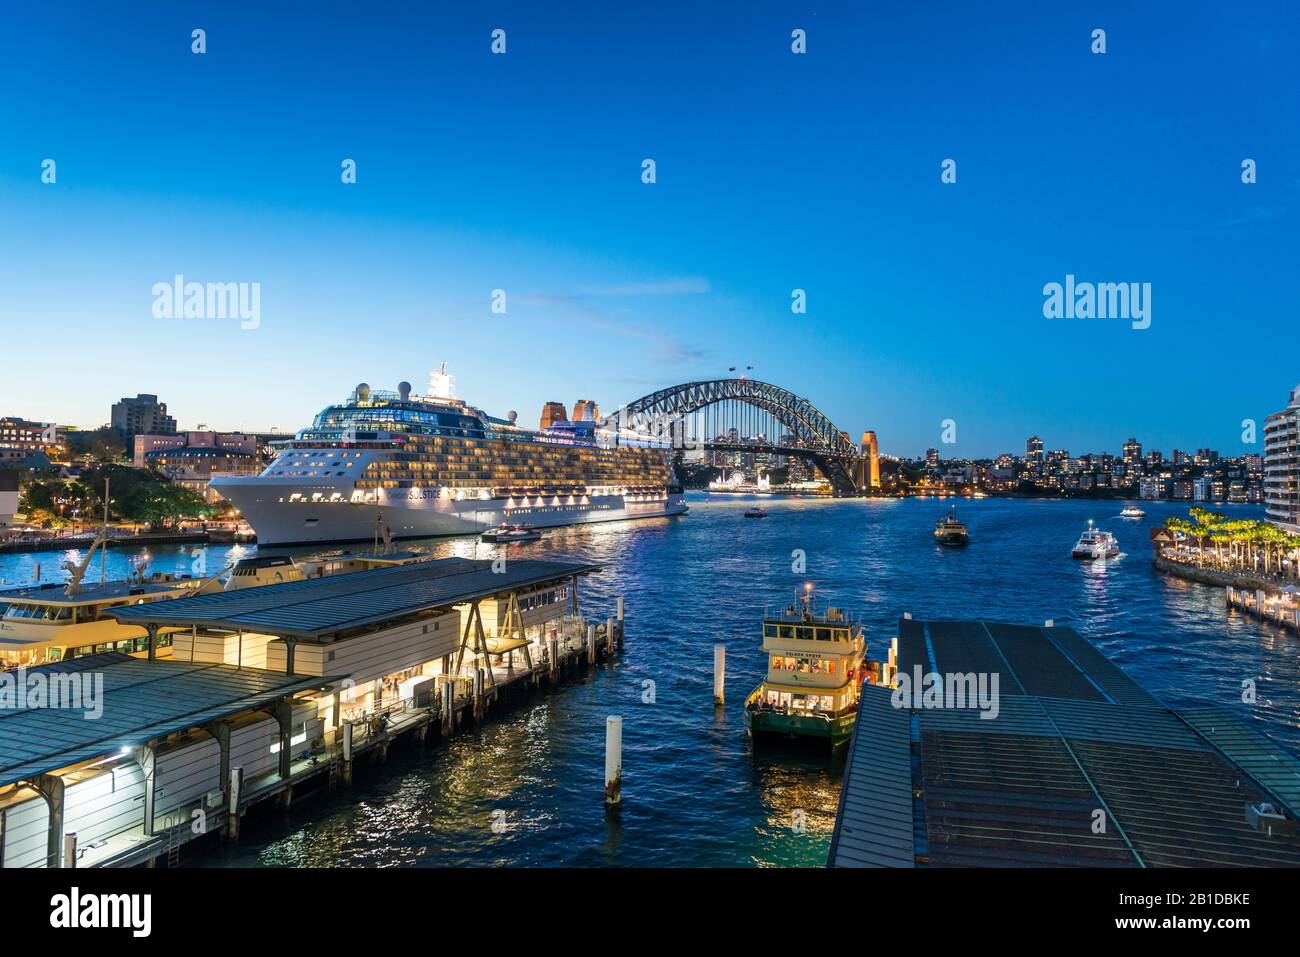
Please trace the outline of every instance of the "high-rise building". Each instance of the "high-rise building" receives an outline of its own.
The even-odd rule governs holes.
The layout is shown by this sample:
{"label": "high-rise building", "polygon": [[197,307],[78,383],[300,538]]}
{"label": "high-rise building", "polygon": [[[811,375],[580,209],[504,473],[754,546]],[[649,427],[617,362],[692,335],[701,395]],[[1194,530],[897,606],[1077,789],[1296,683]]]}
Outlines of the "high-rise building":
{"label": "high-rise building", "polygon": [[937,449],[932,448],[927,449],[925,458],[927,466],[931,468],[936,468],[939,464],[939,453]]}
{"label": "high-rise building", "polygon": [[1264,426],[1264,497],[1268,518],[1289,532],[1300,533],[1300,385],[1291,391],[1288,407],[1267,417]]}
{"label": "high-rise building", "polygon": [[861,443],[861,451],[865,459],[865,473],[862,484],[869,489],[875,489],[880,487],[880,477],[877,436],[875,432],[868,430],[863,433]]}
{"label": "high-rise building", "polygon": [[1032,436],[1026,442],[1026,459],[1042,462],[1044,447],[1043,441],[1040,437]]}
{"label": "high-rise building", "polygon": [[124,398],[111,407],[111,424],[122,436],[128,450],[134,448],[134,439],[137,434],[172,435],[176,434],[176,420],[167,414],[167,407],[165,403],[159,403],[157,395],[139,394],[134,398]]}
{"label": "high-rise building", "polygon": [[556,423],[566,422],[569,418],[564,403],[553,401],[545,402],[540,419],[540,430],[546,430]]}
{"label": "high-rise building", "polygon": [[1124,445],[1122,450],[1123,460],[1125,464],[1140,464],[1142,459],[1142,446],[1134,437],[1130,437]]}

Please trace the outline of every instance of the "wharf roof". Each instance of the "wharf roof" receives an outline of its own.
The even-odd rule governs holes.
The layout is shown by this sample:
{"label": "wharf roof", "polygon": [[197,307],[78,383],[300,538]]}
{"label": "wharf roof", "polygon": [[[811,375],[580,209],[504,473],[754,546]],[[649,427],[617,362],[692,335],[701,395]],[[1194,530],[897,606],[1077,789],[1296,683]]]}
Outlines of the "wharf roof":
{"label": "wharf roof", "polygon": [[84,710],[43,706],[0,709],[0,787],[89,760],[118,753],[123,749],[249,709],[260,708],[281,697],[306,689],[323,687],[336,679],[296,675],[217,664],[188,663],[171,660],[150,661],[115,652],[77,658],[1,675],[19,687],[32,688],[34,678],[41,677],[48,688],[54,680],[69,681],[79,673],[82,682],[103,676],[97,702],[104,709],[98,719],[89,719]]}
{"label": "wharf roof", "polygon": [[[898,665],[910,681],[915,671],[999,676],[998,715],[984,718],[978,708],[895,708],[891,688],[865,686],[849,752],[828,864],[834,866],[1300,866],[1300,841],[1293,829],[1300,812],[1300,761],[1248,726],[1248,719],[1220,707],[1178,711],[1163,706],[1070,627],[1038,627],[977,621],[903,621],[899,626]],[[1247,806],[1270,802],[1290,819],[1292,833],[1270,836],[1247,822]]]}
{"label": "wharf roof", "polygon": [[311,641],[331,640],[341,632],[377,624],[597,571],[597,565],[529,559],[509,559],[500,572],[493,571],[492,561],[447,558],[292,582],[110,609],[106,612],[123,624],[154,625],[162,627],[196,627],[260,633]]}

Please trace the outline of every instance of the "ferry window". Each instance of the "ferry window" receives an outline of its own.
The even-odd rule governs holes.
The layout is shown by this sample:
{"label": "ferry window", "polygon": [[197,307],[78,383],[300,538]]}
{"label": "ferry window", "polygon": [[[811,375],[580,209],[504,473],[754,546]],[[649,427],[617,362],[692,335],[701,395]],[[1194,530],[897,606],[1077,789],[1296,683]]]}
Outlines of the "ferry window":
{"label": "ferry window", "polygon": [[764,630],[764,637],[777,637],[777,626],[773,625],[765,625]]}
{"label": "ferry window", "polygon": [[797,627],[797,635],[799,640],[813,640],[813,631],[812,627],[802,626]]}
{"label": "ferry window", "polygon": [[792,626],[784,626],[780,626],[780,637],[784,639],[792,639],[794,636],[794,630]]}
{"label": "ferry window", "polygon": [[831,630],[828,628],[817,628],[817,640],[826,641],[831,640]]}

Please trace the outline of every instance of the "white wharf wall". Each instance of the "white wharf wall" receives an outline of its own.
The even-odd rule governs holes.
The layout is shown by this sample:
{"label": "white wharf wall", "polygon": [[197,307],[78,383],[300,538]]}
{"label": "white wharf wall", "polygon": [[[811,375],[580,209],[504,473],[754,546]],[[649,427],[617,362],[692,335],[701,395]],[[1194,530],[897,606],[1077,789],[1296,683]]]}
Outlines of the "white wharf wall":
{"label": "white wharf wall", "polygon": [[64,833],[77,833],[80,846],[142,825],[145,800],[145,782],[143,768],[133,759],[126,759],[85,779],[66,783],[64,795]]}
{"label": "white wharf wall", "polygon": [[199,802],[209,793],[221,789],[220,772],[220,747],[217,741],[206,733],[199,732],[194,735],[160,745],[155,752],[154,787],[154,824],[157,829],[182,823],[174,812],[182,808],[189,809],[199,806]]}
{"label": "white wharf wall", "polygon": [[[459,645],[460,613],[452,612],[373,633],[326,644],[298,643],[295,647],[294,674],[321,676],[325,675],[350,677],[357,683],[368,681],[454,653]],[[283,672],[287,663],[287,645],[276,639],[267,646],[267,668]]]}
{"label": "white wharf wall", "polygon": [[172,659],[176,661],[226,664],[241,667],[266,669],[267,665],[267,646],[274,639],[269,635],[250,633],[225,635],[199,633],[196,638],[186,629],[173,635]]}
{"label": "white wharf wall", "polygon": [[230,735],[230,768],[242,767],[245,781],[249,781],[273,770],[278,766],[278,756],[271,751],[279,739],[279,726],[277,721],[268,719],[233,729]]}
{"label": "white wharf wall", "polygon": [[28,797],[5,807],[0,812],[4,834],[4,857],[0,865],[6,868],[43,867],[47,861],[49,833],[49,805],[45,799],[33,790],[27,789]]}

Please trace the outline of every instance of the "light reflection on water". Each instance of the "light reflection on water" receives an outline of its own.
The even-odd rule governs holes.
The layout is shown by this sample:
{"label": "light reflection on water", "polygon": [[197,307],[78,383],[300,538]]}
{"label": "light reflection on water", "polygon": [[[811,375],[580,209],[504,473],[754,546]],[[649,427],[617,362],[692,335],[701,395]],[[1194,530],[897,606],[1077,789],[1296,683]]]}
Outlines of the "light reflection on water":
{"label": "light reflection on water", "polygon": [[[768,518],[745,520],[746,498],[693,496],[685,518],[555,529],[539,542],[508,547],[511,556],[587,560],[605,568],[581,585],[582,608],[601,617],[611,614],[615,595],[627,598],[626,655],[581,680],[527,702],[443,747],[395,749],[383,769],[359,768],[354,788],[302,802],[287,814],[267,809],[251,815],[239,846],[208,845],[196,863],[215,865],[319,866],[572,865],[818,866],[825,862],[843,767],[806,752],[752,752],[743,732],[740,707],[764,669],[758,626],[763,607],[783,605],[804,580],[815,582],[821,598],[864,615],[872,657],[883,655],[900,615],[1070,623],[1153,693],[1178,706],[1201,700],[1229,706],[1239,703],[1242,679],[1258,681],[1257,725],[1294,749],[1300,748],[1300,643],[1296,636],[1225,610],[1220,590],[1159,576],[1149,562],[1148,530],[1186,507],[1146,502],[1147,518],[1134,522],[1118,520],[1119,503],[985,500],[957,502],[958,516],[970,525],[973,543],[963,550],[936,547],[930,532],[950,503],[931,500],[826,501],[764,498]],[[624,809],[608,819],[602,810],[604,719],[611,712],[624,715]],[[1124,555],[1104,564],[1074,561],[1069,550],[1090,517],[1118,536]],[[0,556],[0,578],[22,585],[40,561],[44,580],[58,580],[63,553]],[[492,557],[496,548],[464,538],[400,545],[440,556]],[[727,706],[716,712],[711,699],[712,644],[727,642]],[[153,548],[154,570],[188,569],[189,548]],[[109,552],[109,575],[128,573],[130,551]],[[222,568],[233,555],[232,547],[211,547],[207,569]],[[792,550],[806,552],[807,574],[791,573]],[[645,681],[654,681],[656,704],[640,703]],[[791,826],[800,811],[804,834]]]}

